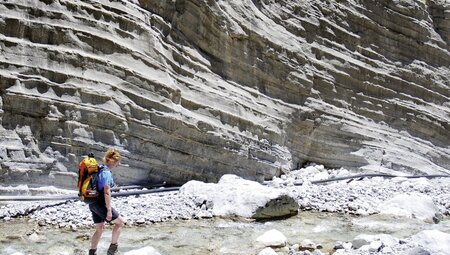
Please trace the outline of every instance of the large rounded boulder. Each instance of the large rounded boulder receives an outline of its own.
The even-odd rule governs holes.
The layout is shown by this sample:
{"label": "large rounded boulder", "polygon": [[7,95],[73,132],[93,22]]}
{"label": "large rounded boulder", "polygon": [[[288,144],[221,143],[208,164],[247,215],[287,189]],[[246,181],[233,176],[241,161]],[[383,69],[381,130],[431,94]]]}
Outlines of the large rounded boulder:
{"label": "large rounded boulder", "polygon": [[289,195],[286,191],[265,186],[257,182],[244,179],[234,175],[225,175],[216,183],[206,183],[198,181],[190,181],[181,187],[180,192],[185,195],[189,196],[199,203],[205,204],[212,208],[212,212],[214,216],[225,217],[241,217],[259,220],[275,218],[288,217],[297,214],[299,206],[295,199]]}

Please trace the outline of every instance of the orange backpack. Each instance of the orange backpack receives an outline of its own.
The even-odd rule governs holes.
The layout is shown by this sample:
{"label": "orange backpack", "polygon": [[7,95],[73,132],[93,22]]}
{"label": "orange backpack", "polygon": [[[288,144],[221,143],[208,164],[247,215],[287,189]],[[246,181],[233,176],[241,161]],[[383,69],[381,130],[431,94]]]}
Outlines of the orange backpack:
{"label": "orange backpack", "polygon": [[90,153],[87,157],[82,160],[79,165],[78,177],[78,181],[77,188],[78,186],[80,200],[81,200],[87,203],[92,203],[97,201],[98,193],[97,188],[97,184],[98,180],[97,179],[100,168],[99,165],[94,157],[93,153]]}

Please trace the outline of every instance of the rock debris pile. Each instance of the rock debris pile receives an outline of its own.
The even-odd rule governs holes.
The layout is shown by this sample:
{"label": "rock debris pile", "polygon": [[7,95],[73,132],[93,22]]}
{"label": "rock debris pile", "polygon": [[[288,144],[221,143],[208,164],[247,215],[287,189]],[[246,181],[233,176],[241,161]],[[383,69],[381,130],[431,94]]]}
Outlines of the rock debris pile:
{"label": "rock debris pile", "polygon": [[300,209],[305,210],[314,210],[332,212],[339,212],[350,213],[360,215],[366,215],[378,213],[385,211],[384,206],[398,196],[407,194],[406,198],[408,198],[416,204],[418,200],[432,200],[433,205],[426,209],[435,211],[436,215],[450,215],[450,187],[448,178],[444,178],[428,179],[424,178],[410,179],[403,177],[399,177],[388,179],[380,177],[357,179],[352,179],[333,182],[329,182],[324,185],[319,185],[311,184],[311,181],[323,180],[332,178],[352,175],[347,169],[328,170],[320,165],[318,166],[311,166],[291,172],[267,183],[269,186],[283,188],[289,190],[292,195],[298,199]]}

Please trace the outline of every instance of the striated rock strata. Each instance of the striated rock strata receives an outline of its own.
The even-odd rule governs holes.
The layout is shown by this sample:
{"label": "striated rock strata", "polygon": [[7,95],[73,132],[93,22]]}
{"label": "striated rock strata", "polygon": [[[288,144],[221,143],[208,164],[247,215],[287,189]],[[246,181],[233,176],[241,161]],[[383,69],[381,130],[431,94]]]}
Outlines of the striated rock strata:
{"label": "striated rock strata", "polygon": [[366,171],[395,171],[432,174],[450,172],[450,44],[450,4],[444,0],[277,1],[269,0],[238,1],[174,0],[167,1],[133,0],[96,0],[80,1],[58,0],[0,0],[0,176],[2,182],[22,182],[71,186],[80,157],[93,150],[99,158],[109,145],[118,148],[125,157],[117,173],[119,183],[157,182],[163,180],[177,185],[190,180],[216,181],[222,174],[231,173],[250,179],[263,180],[311,162],[321,163],[328,167],[344,167]]}

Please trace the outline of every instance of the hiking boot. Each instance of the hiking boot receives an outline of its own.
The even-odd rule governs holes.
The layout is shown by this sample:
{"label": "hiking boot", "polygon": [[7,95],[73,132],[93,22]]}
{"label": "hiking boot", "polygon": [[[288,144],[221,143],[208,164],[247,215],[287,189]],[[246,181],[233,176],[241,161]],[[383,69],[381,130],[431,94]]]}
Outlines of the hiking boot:
{"label": "hiking boot", "polygon": [[95,249],[90,249],[88,254],[91,255],[97,255],[96,251],[98,250]]}
{"label": "hiking boot", "polygon": [[114,255],[118,254],[117,248],[118,250],[118,244],[110,244],[110,245],[107,251],[107,255]]}

